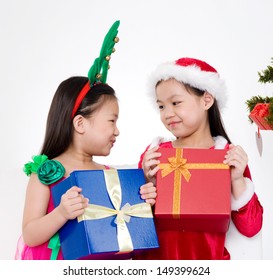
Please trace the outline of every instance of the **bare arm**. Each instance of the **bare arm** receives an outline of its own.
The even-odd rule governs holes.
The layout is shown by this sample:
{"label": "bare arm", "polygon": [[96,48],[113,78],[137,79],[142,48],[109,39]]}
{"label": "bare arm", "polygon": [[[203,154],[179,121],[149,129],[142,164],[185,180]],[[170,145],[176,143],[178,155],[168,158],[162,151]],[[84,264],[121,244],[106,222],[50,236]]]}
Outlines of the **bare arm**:
{"label": "bare arm", "polygon": [[63,195],[59,206],[58,206],[51,212],[47,214],[47,209],[50,196],[50,190],[48,186],[42,184],[39,180],[36,174],[32,174],[27,187],[23,219],[23,237],[26,244],[30,246],[37,246],[47,241],[66,223],[68,219],[73,219],[82,214],[88,203],[88,199],[84,198],[80,193],[81,189],[77,187],[73,187]]}

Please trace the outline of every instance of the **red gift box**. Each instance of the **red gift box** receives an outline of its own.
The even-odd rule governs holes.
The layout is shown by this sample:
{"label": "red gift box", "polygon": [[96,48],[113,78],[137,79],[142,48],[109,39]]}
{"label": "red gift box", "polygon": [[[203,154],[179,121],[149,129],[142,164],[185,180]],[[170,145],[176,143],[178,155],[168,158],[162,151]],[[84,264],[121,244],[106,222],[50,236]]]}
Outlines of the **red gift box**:
{"label": "red gift box", "polygon": [[270,104],[268,103],[257,103],[254,108],[250,113],[249,118],[254,122],[255,122],[258,127],[262,130],[273,130],[273,127],[267,122],[266,117],[270,116],[269,115],[269,108]]}
{"label": "red gift box", "polygon": [[182,230],[193,231],[216,232],[226,232],[229,226],[231,210],[230,205],[231,197],[231,190],[230,171],[229,166],[223,163],[226,150],[194,149],[186,149],[160,148],[158,151],[162,154],[160,158],[160,169],[157,173],[157,197],[155,207],[155,216],[158,230]]}

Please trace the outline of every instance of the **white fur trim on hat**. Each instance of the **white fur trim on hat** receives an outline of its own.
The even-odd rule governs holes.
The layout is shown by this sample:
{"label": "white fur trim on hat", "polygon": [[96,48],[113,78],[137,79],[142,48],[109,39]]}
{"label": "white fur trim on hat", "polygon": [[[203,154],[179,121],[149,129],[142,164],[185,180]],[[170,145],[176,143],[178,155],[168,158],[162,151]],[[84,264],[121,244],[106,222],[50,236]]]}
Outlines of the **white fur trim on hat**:
{"label": "white fur trim on hat", "polygon": [[186,66],[182,66],[175,63],[177,62],[168,62],[159,65],[151,75],[149,83],[151,89],[154,94],[155,92],[155,88],[157,83],[162,80],[167,80],[173,78],[180,82],[187,84],[193,87],[201,90],[206,91],[213,95],[217,101],[220,109],[224,108],[227,100],[226,92],[226,88],[224,80],[220,78],[220,75],[216,72],[210,72],[201,70],[198,66],[194,65]]}

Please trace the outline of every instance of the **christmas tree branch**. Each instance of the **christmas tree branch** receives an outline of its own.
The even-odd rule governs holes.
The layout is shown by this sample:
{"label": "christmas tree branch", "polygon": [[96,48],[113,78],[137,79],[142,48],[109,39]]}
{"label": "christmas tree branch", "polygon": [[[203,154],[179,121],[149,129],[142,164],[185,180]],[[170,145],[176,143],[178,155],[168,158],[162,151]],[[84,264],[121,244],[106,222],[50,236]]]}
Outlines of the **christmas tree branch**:
{"label": "christmas tree branch", "polygon": [[[258,81],[262,83],[273,83],[273,67],[269,65],[269,66],[266,67],[268,68],[260,72],[258,72],[259,78],[259,80]],[[273,58],[271,58],[271,63],[273,66]]]}

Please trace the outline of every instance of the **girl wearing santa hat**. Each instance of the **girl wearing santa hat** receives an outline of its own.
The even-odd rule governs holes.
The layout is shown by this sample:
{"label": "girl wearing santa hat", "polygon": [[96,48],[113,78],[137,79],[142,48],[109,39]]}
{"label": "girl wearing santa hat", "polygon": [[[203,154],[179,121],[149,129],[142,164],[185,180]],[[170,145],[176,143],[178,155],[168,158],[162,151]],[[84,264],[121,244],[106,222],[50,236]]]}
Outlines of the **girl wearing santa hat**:
{"label": "girl wearing santa hat", "polygon": [[[227,151],[224,163],[230,166],[231,172],[231,219],[240,233],[248,237],[256,235],[262,227],[263,209],[254,190],[248,165],[248,157],[243,148],[232,144],[224,128],[220,111],[225,106],[226,100],[225,84],[216,70],[204,61],[192,58],[182,58],[172,62],[164,63],[158,66],[152,75],[150,82],[154,100],[158,107],[162,123],[176,138],[172,141],[165,141],[160,138],[156,138],[140,157],[139,168],[143,168],[147,181],[156,183],[155,176],[159,169],[159,158],[161,154],[157,151],[159,147],[168,148],[194,148],[217,149],[226,149]],[[135,259],[230,259],[230,255],[225,246],[226,233],[220,233],[167,230],[162,231],[158,229],[159,249],[142,252],[136,255]]]}

